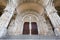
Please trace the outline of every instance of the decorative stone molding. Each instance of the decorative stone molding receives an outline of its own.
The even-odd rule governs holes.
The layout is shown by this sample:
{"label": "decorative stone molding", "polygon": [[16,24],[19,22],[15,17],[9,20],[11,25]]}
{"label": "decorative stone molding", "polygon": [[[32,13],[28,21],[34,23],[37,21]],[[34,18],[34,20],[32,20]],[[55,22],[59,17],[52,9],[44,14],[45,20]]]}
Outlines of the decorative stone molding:
{"label": "decorative stone molding", "polygon": [[[53,0],[49,1],[49,3],[45,8],[47,12],[48,17],[49,17],[54,28],[54,31],[57,37],[58,36],[60,35],[60,30],[59,32],[60,28],[59,30],[60,26],[60,18],[57,13],[56,9],[55,9],[52,1]],[[57,29],[58,29],[58,30],[57,31]],[[56,34],[56,32],[57,32],[57,33]]]}
{"label": "decorative stone molding", "polygon": [[[48,25],[50,27],[52,27],[47,24],[46,25],[46,21],[45,18],[38,13],[33,11],[27,11],[23,13],[17,15],[15,22],[15,26],[13,30],[14,30],[13,34],[14,32],[14,35],[18,35],[22,34],[23,30],[23,26],[24,22],[23,21],[26,15],[27,15],[28,17],[29,13],[36,16],[38,21],[37,23],[38,27],[38,34],[41,35],[53,35],[53,31],[51,30],[49,30]],[[41,19],[40,20],[40,18],[41,18]],[[22,21],[22,19],[23,19],[23,20]],[[45,30],[42,30],[43,29]]]}
{"label": "decorative stone molding", "polygon": [[5,34],[7,31],[7,27],[11,19],[14,14],[14,13],[16,6],[14,2],[12,1],[14,0],[9,0],[9,2],[6,7],[4,12],[0,18],[0,37],[5,36],[3,34],[7,35]]}
{"label": "decorative stone molding", "polygon": [[[2,36],[6,35],[5,33],[7,32],[7,29],[6,29],[8,27],[8,25],[13,15],[14,15],[14,12],[16,8],[17,8],[20,4],[27,2],[28,3],[28,2],[33,2],[34,3],[40,4],[44,6],[47,12],[47,14],[51,21],[52,24],[55,29],[54,29],[55,34],[59,36],[60,35],[60,17],[57,14],[56,10],[55,9],[54,6],[52,2],[53,0],[19,0],[17,1],[17,0],[9,0],[9,3],[7,5],[2,16],[0,17],[0,37],[2,37]],[[43,17],[42,14],[40,15],[40,14],[35,14],[38,15],[40,20],[39,20],[40,22],[39,22],[39,27],[38,27],[39,34],[47,35],[48,34],[48,32],[50,32],[51,33],[51,31],[49,31],[49,29],[48,29],[48,25],[46,24],[46,21],[45,18]],[[22,34],[23,27],[18,27],[21,26],[22,24],[21,24],[22,23],[22,20],[21,20],[22,18],[20,14],[19,16],[17,15],[16,20],[15,20],[15,29],[14,30],[16,34]],[[19,30],[17,31],[17,30]],[[41,3],[40,3],[41,2]],[[30,13],[30,12],[29,12]],[[40,18],[41,18],[41,19]],[[39,30],[40,29],[40,30]],[[43,29],[43,30],[42,29]],[[3,34],[4,34],[4,35]]]}

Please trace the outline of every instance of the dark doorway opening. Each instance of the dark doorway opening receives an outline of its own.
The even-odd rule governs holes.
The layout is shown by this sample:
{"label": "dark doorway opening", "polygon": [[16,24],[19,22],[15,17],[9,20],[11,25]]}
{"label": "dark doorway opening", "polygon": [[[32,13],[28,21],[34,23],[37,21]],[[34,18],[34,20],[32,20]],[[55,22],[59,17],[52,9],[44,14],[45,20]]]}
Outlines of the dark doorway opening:
{"label": "dark doorway opening", "polygon": [[23,33],[24,34],[29,34],[29,22],[25,22],[24,24]]}
{"label": "dark doorway opening", "polygon": [[30,34],[30,30],[31,32],[31,35],[38,35],[38,31],[37,24],[36,22],[31,22],[31,30],[29,28],[29,22],[25,22],[24,25],[23,30],[23,34],[26,35]]}
{"label": "dark doorway opening", "polygon": [[31,30],[31,34],[36,35],[38,34],[37,23],[35,22],[31,22],[32,29]]}

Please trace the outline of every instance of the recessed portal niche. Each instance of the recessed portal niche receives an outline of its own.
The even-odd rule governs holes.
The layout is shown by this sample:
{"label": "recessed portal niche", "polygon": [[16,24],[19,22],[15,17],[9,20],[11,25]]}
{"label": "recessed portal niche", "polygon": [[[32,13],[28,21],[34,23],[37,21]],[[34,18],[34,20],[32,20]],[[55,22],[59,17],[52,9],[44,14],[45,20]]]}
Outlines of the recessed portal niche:
{"label": "recessed portal niche", "polygon": [[23,17],[23,30],[22,34],[25,35],[38,35],[38,20],[37,22],[38,18],[34,15],[30,14],[31,15],[27,15]]}
{"label": "recessed portal niche", "polygon": [[23,30],[23,34],[28,35],[26,34],[30,34],[33,35],[31,34],[36,35],[38,34],[37,23],[35,22],[31,22],[31,27],[29,26],[30,24],[29,22],[25,22],[24,25]]}

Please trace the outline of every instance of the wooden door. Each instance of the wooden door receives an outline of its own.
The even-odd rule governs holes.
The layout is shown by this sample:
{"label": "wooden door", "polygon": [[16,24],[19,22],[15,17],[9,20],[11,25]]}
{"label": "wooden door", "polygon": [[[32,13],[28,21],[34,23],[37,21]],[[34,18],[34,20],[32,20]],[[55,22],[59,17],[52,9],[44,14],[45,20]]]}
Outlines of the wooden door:
{"label": "wooden door", "polygon": [[29,22],[25,22],[24,25],[23,30],[23,34],[29,34]]}
{"label": "wooden door", "polygon": [[35,22],[31,22],[31,28],[32,26],[31,33],[31,34],[35,35],[38,34],[37,23]]}

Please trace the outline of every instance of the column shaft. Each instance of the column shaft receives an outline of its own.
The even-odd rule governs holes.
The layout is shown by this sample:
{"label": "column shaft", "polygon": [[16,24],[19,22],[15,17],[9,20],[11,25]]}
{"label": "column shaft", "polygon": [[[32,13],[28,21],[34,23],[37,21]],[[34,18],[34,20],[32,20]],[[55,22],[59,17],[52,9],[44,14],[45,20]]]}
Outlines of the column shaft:
{"label": "column shaft", "polygon": [[7,5],[1,17],[0,18],[0,37],[4,36],[5,35],[6,35],[8,25],[14,13],[16,6],[11,0]]}
{"label": "column shaft", "polygon": [[50,0],[48,4],[45,8],[47,12],[48,17],[49,17],[54,28],[54,31],[56,35],[60,35],[60,18],[57,13],[56,9],[55,9],[53,4],[52,1],[51,2]]}

